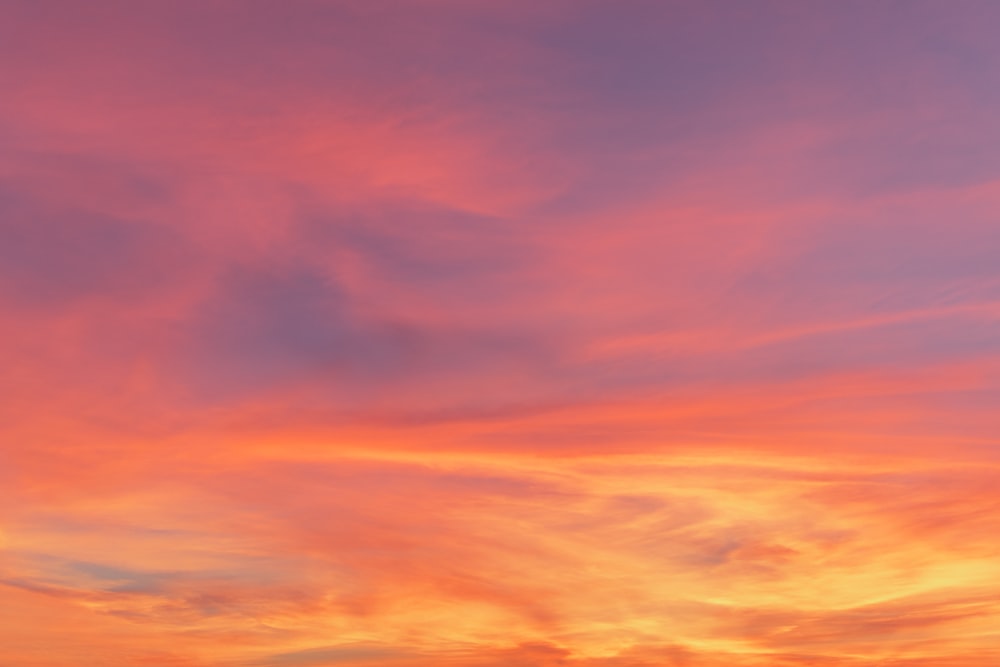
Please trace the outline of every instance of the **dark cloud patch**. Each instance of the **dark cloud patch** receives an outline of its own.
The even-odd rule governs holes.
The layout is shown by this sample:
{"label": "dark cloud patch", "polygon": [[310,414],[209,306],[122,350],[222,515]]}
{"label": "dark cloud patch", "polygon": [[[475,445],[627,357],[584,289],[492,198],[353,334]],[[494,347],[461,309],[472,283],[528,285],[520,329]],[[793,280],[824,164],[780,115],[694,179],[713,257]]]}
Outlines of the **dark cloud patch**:
{"label": "dark cloud patch", "polygon": [[126,598],[130,596],[158,596],[167,594],[177,586],[183,586],[185,579],[200,579],[198,575],[159,570],[142,570],[113,564],[63,558],[43,553],[11,551],[11,558],[28,565],[34,574],[20,583],[25,587],[32,586],[41,589],[62,591],[66,594],[105,596]]}
{"label": "dark cloud patch", "polygon": [[[635,11],[622,12],[598,2],[579,3],[571,19],[547,26],[540,36],[543,42],[573,59],[576,67],[567,82],[589,102],[585,109],[604,110],[615,106],[619,112],[668,105],[682,118],[689,118],[695,109],[703,109],[721,101],[721,97],[769,79],[777,68],[788,67],[777,59],[772,44],[789,26],[773,22],[774,6],[761,8],[723,6],[715,1],[696,7],[682,3],[642,2],[634,4]],[[755,37],[747,40],[748,31]]]}
{"label": "dark cloud patch", "polygon": [[327,388],[327,407],[355,405],[374,393],[394,386],[416,391],[424,383],[471,380],[485,372],[544,362],[547,346],[541,338],[510,331],[464,330],[449,326],[415,323],[370,311],[361,295],[353,294],[325,272],[306,264],[261,267],[232,267],[221,276],[216,293],[198,308],[187,325],[189,340],[182,350],[185,381],[194,392],[224,400],[315,382]]}
{"label": "dark cloud patch", "polygon": [[171,283],[185,257],[187,248],[179,234],[169,227],[140,220],[129,220],[85,209],[60,207],[38,200],[9,188],[0,188],[0,293],[23,306],[37,308],[66,306],[87,298],[96,297],[115,299],[134,298]]}
{"label": "dark cloud patch", "polygon": [[223,275],[218,293],[195,316],[192,332],[192,354],[199,380],[207,391],[225,394],[252,392],[309,378],[328,376],[360,383],[384,381],[400,375],[411,367],[424,346],[421,333],[404,324],[371,320],[356,313],[350,298],[333,280],[318,271],[303,267],[278,267],[267,269],[236,268]]}
{"label": "dark cloud patch", "polygon": [[70,571],[94,578],[106,584],[105,589],[113,592],[128,593],[156,594],[163,591],[165,583],[175,576],[169,573],[155,572],[146,572],[99,563],[83,561],[70,561],[65,564]]}
{"label": "dark cloud patch", "polygon": [[[578,103],[572,121],[554,129],[548,140],[564,154],[578,155],[588,169],[574,188],[549,206],[555,210],[588,210],[692,182],[714,194],[719,166],[742,168],[750,183],[757,195],[814,196],[819,193],[866,195],[983,183],[1000,173],[996,149],[1000,136],[989,126],[997,98],[991,78],[998,64],[991,34],[980,27],[997,21],[997,8],[987,3],[969,3],[961,13],[931,2],[912,2],[902,12],[891,3],[846,2],[807,7],[775,0],[738,8],[725,1],[690,3],[635,2],[626,13],[600,2],[576,3],[572,19],[545,26],[536,37],[569,63],[557,77],[559,94]],[[783,144],[783,130],[799,127],[814,132],[813,142]],[[649,158],[650,144],[670,144],[671,152]],[[773,133],[768,146],[754,145],[760,130]],[[763,147],[772,159],[750,164],[745,156],[758,155]]]}

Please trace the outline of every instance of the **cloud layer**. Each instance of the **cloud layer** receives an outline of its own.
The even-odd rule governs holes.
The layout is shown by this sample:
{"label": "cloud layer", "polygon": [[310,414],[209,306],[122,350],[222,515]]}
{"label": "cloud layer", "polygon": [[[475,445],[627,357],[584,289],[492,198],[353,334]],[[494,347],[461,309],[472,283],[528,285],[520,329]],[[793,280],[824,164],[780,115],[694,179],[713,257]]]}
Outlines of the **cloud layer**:
{"label": "cloud layer", "polygon": [[26,667],[133,666],[663,667],[788,666],[977,667],[999,658],[997,402],[1000,398],[1000,173],[993,2],[728,2],[460,2],[449,0],[153,3],[6,0],[0,21],[0,483],[0,662]]}

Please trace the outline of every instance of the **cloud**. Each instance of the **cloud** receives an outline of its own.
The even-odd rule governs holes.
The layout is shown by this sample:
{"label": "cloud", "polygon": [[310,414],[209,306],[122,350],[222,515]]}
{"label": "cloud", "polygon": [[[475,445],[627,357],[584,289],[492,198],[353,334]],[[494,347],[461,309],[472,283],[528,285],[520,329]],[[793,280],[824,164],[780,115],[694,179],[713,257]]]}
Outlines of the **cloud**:
{"label": "cloud", "polygon": [[401,667],[733,667],[978,665],[992,660],[997,631],[997,313],[995,5],[829,3],[820,7],[765,0],[751,10],[728,3],[460,2],[456,0],[157,3],[10,0],[0,8],[0,86],[0,453],[0,662],[30,667],[88,664],[188,666],[397,664]]}
{"label": "cloud", "polygon": [[402,325],[389,322],[367,322],[351,314],[348,298],[332,279],[319,272],[292,267],[272,270],[236,270],[223,279],[223,289],[219,297],[204,306],[202,316],[195,320],[194,341],[205,350],[197,354],[196,363],[206,379],[234,387],[279,384],[288,377],[308,373],[342,375],[346,380],[365,381],[404,372],[421,345],[419,334]]}
{"label": "cloud", "polygon": [[[394,647],[376,659],[404,664],[653,665],[668,659],[679,665],[850,663],[844,655],[920,656],[922,650],[959,655],[991,632],[996,566],[992,559],[994,473],[984,470],[825,469],[814,460],[738,458],[720,461],[570,459],[531,464],[525,456],[459,464],[450,455],[427,461],[343,459],[294,463],[261,460],[206,467],[196,476],[181,459],[172,470],[160,469],[162,489],[106,492],[88,513],[63,503],[60,512],[78,517],[76,528],[28,513],[8,522],[19,539],[5,566],[21,574],[20,590],[42,592],[69,606],[86,605],[119,620],[152,629],[197,628],[199,636],[238,635],[261,656],[254,664],[371,662],[370,647]],[[332,632],[350,632],[348,648],[303,649]],[[493,649],[513,635],[525,644],[518,649]],[[236,648],[213,654],[238,659]],[[211,506],[211,526],[198,517]],[[461,643],[462,658],[446,646]],[[677,647],[657,648],[670,636]]]}
{"label": "cloud", "polygon": [[89,210],[58,207],[9,187],[0,192],[0,266],[4,275],[2,292],[19,307],[61,309],[87,299],[126,299],[130,301],[148,296],[149,292],[170,286],[172,272],[177,271],[184,259],[185,243],[171,228],[141,220],[128,220]]}

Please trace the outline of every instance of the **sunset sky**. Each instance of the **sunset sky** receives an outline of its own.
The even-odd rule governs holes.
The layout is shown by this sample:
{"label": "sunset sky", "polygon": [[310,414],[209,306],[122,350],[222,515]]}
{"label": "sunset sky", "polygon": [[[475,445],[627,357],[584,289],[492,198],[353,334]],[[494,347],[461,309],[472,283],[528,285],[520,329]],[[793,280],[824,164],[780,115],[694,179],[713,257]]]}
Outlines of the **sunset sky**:
{"label": "sunset sky", "polygon": [[0,666],[11,667],[984,667],[1000,663],[1000,1],[979,0],[0,0]]}

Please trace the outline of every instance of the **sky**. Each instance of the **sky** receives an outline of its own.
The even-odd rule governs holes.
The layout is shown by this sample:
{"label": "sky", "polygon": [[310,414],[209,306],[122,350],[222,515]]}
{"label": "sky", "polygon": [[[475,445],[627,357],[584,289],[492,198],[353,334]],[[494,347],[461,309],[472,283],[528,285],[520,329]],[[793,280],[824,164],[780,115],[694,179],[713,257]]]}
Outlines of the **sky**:
{"label": "sky", "polygon": [[1000,662],[1000,45],[1000,2],[978,0],[0,0],[0,665],[34,667],[979,667]]}

